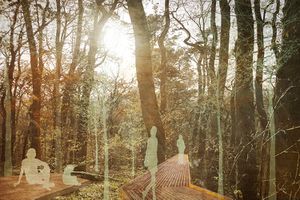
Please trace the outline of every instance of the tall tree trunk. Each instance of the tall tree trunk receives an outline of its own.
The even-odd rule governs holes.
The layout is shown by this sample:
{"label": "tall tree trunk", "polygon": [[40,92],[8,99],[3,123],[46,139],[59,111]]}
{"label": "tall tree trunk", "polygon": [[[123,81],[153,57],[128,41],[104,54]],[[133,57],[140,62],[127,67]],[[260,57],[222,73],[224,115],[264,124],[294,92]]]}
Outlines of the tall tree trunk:
{"label": "tall tree trunk", "polygon": [[142,114],[145,125],[149,134],[152,126],[156,126],[158,129],[157,135],[158,141],[158,161],[162,163],[165,159],[165,134],[164,130],[160,116],[156,98],[154,85],[152,73],[152,66],[151,53],[149,32],[145,13],[143,5],[141,0],[128,0],[128,7],[129,13],[133,27],[135,40],[136,64],[137,78],[140,97],[141,102]]}
{"label": "tall tree trunk", "polygon": [[166,86],[167,76],[167,54],[166,49],[164,43],[164,41],[168,32],[170,25],[169,3],[169,0],[165,0],[165,10],[164,14],[165,20],[165,25],[163,30],[158,40],[158,44],[160,49],[161,54],[160,73],[160,110],[161,114],[164,114],[166,109],[167,103],[167,90]]}
{"label": "tall tree trunk", "polygon": [[221,26],[220,43],[219,64],[217,76],[217,119],[218,127],[219,159],[219,168],[218,177],[219,175],[218,184],[218,193],[224,194],[224,168],[225,170],[224,163],[224,151],[224,146],[229,146],[229,144],[226,145],[223,135],[222,130],[222,109],[221,109],[224,105],[224,100],[223,100],[227,75],[228,66],[229,50],[230,28],[230,8],[229,4],[227,0],[220,0],[221,20]]}
{"label": "tall tree trunk", "polygon": [[277,199],[276,182],[276,166],[275,168],[276,162],[275,163],[276,157],[275,150],[276,138],[275,121],[274,116],[273,97],[273,92],[270,92],[268,96],[269,102],[269,121],[270,139],[269,137],[270,142],[268,141],[271,144],[267,145],[269,146],[269,156],[265,156],[270,159],[269,160],[267,163],[269,164],[268,170],[268,177],[267,175],[268,181],[268,186],[265,187],[269,189],[266,190],[268,193],[261,197],[263,198],[261,199],[266,198],[270,200],[275,200]]}
{"label": "tall tree trunk", "polygon": [[[9,53],[10,57],[6,64],[5,73],[4,77],[5,77],[4,83],[5,87],[5,94],[3,97],[3,132],[3,144],[2,146],[3,150],[4,171],[4,175],[9,175],[11,170],[4,169],[9,167],[10,163],[13,162],[13,148],[16,136],[16,108],[16,103],[15,96],[12,91],[13,85],[15,66],[17,55],[18,49],[21,47],[22,31],[20,31],[17,49],[15,49],[15,42],[14,38],[15,32],[15,28],[19,11],[20,4],[17,2],[14,16],[13,14],[12,24],[10,28],[9,49]],[[12,143],[7,146],[8,139]],[[5,152],[10,149],[12,153]],[[8,105],[8,101],[10,101],[10,105]],[[5,156],[9,156],[8,160]],[[10,137],[7,139],[6,137]],[[7,165],[9,166],[4,166]]]}
{"label": "tall tree trunk", "polygon": [[216,51],[216,47],[218,39],[218,34],[216,24],[216,0],[212,0],[211,7],[211,30],[213,37],[210,52],[209,64],[208,69],[209,78],[210,80],[209,93],[214,94],[214,89],[216,85],[215,79],[216,81],[215,68],[215,63]]}
{"label": "tall tree trunk", "polygon": [[56,9],[57,7],[56,16],[56,39],[55,43],[56,49],[56,68],[54,86],[53,94],[54,100],[54,116],[53,123],[54,121],[53,127],[55,131],[55,158],[56,172],[59,173],[62,171],[62,150],[61,146],[62,142],[61,123],[61,116],[60,109],[61,105],[60,88],[60,82],[62,63],[62,53],[64,40],[62,34],[61,30],[62,26],[61,21],[61,7],[60,0],[56,0]]}
{"label": "tall tree trunk", "polygon": [[276,76],[275,99],[275,114],[277,134],[276,135],[276,168],[277,188],[278,191],[277,200],[290,199],[300,199],[300,194],[299,189],[300,185],[299,178],[299,173],[300,135],[300,72],[299,68],[300,58],[300,1],[296,0],[285,1],[285,4],[283,10],[283,21],[282,45],[279,62],[279,67]]}
{"label": "tall tree trunk", "polygon": [[[208,73],[210,81],[210,84],[208,88],[208,95],[209,93],[208,101],[208,105],[210,110],[209,119],[209,127],[208,132],[209,134],[208,139],[210,140],[217,141],[217,113],[216,111],[217,107],[217,103],[215,97],[217,96],[215,92],[217,91],[215,89],[217,85],[215,70],[216,45],[217,45],[218,36],[216,24],[216,0],[212,0],[211,7],[211,29],[213,37],[210,51],[210,55],[208,67]],[[205,186],[209,189],[213,191],[218,191],[218,185],[217,181],[214,177],[218,177],[218,164],[217,151],[211,146],[205,151],[206,155],[206,159],[208,163],[208,166],[217,166],[208,168],[208,172],[206,175],[206,182]]]}
{"label": "tall tree trunk", "polygon": [[85,72],[84,71],[83,83],[82,94],[80,102],[80,109],[78,125],[78,130],[77,141],[81,143],[79,145],[79,149],[77,152],[77,158],[78,158],[83,170],[87,169],[86,168],[87,144],[88,136],[87,138],[88,130],[89,109],[90,99],[90,93],[91,93],[94,76],[95,58],[97,51],[98,47],[97,36],[99,34],[97,26],[98,14],[95,10],[94,19],[94,29],[92,32],[90,39],[90,47],[88,55],[88,61]]}
{"label": "tall tree trunk", "polygon": [[253,83],[253,72],[252,68],[253,60],[254,32],[254,22],[252,14],[251,4],[251,0],[235,0],[235,10],[237,21],[238,36],[236,44],[236,70],[235,83],[236,89],[235,94],[236,118],[237,128],[236,126],[237,142],[239,143],[240,147],[237,157],[237,163],[239,183],[238,186],[242,193],[244,200],[253,200],[258,199],[257,186],[257,174],[258,172],[256,164],[256,151],[252,140],[255,133],[254,113],[255,109],[254,106]]}
{"label": "tall tree trunk", "polygon": [[198,73],[197,79],[197,83],[198,89],[197,87],[198,92],[197,93],[197,102],[196,111],[194,119],[192,134],[191,142],[191,146],[193,146],[197,144],[197,142],[196,140],[198,135],[200,131],[200,122],[199,124],[201,109],[202,97],[203,93],[202,72],[202,55],[200,54],[198,59],[197,62],[197,75]]}
{"label": "tall tree trunk", "polygon": [[273,14],[272,23],[271,21],[272,28],[272,32],[271,47],[273,51],[277,61],[278,62],[280,54],[278,46],[276,42],[277,38],[277,24],[276,26],[277,22],[277,15],[279,14],[280,8],[280,0],[276,0],[276,4],[275,11]]}
{"label": "tall tree trunk", "polygon": [[70,146],[71,144],[67,141],[75,139],[73,137],[72,123],[73,124],[75,124],[74,119],[74,106],[75,102],[74,101],[75,85],[78,80],[75,78],[75,74],[76,68],[77,67],[79,63],[80,53],[80,46],[82,34],[83,15],[84,11],[83,4],[82,0],[78,0],[78,11],[77,26],[75,39],[75,43],[72,55],[72,59],[68,73],[66,77],[66,80],[63,92],[62,102],[61,109],[61,122],[62,130],[64,134],[64,142],[65,140],[64,146],[66,147],[65,158],[65,159],[67,163],[71,161],[70,158]]}
{"label": "tall tree trunk", "polygon": [[32,85],[33,89],[32,98],[30,126],[31,132],[31,146],[36,149],[37,157],[38,158],[42,157],[41,156],[41,150],[40,127],[40,121],[41,99],[41,82],[42,76],[41,71],[38,65],[38,54],[32,26],[32,22],[30,14],[30,3],[26,0],[21,0],[21,3],[24,17],[30,52],[30,58],[32,78]]}
{"label": "tall tree trunk", "polygon": [[82,164],[82,168],[85,169],[86,165],[87,144],[88,124],[89,114],[90,96],[94,79],[94,71],[96,59],[96,54],[98,50],[98,40],[99,36],[102,32],[104,26],[113,13],[118,3],[118,0],[115,0],[112,5],[108,12],[102,3],[104,2],[97,3],[97,9],[99,9],[101,13],[101,16],[99,16],[99,12],[96,9],[94,12],[94,28],[91,34],[90,39],[90,47],[88,55],[88,61],[84,75],[83,80],[84,80],[83,84],[82,93],[80,104],[79,124],[77,140],[81,142],[80,143],[77,157]]}
{"label": "tall tree trunk", "polygon": [[[17,50],[15,50],[14,40],[15,28],[16,23],[19,10],[19,5],[18,3],[15,12],[15,14],[13,18],[13,23],[11,27],[10,34],[10,56],[11,56],[9,65],[8,66],[8,80],[9,96],[11,104],[10,109],[10,118],[11,124],[10,122],[11,128],[11,146],[13,147],[15,141],[16,135],[16,101],[15,97],[12,93],[13,83],[14,77],[15,65],[17,54]],[[11,148],[12,153],[13,155],[13,148]],[[18,48],[20,48],[20,44],[18,44]],[[22,35],[21,31],[20,34],[21,35]],[[18,42],[21,43],[21,41]]]}
{"label": "tall tree trunk", "polygon": [[223,137],[221,125],[221,116],[220,99],[220,95],[219,74],[217,77],[217,88],[216,92],[217,102],[217,124],[218,142],[218,152],[219,150],[218,159],[218,193],[223,195],[224,193],[224,184],[223,161]]}
{"label": "tall tree trunk", "polygon": [[[263,146],[265,150],[266,148],[267,156],[263,156],[268,158],[268,152],[269,154],[269,159],[267,163],[268,164],[269,164],[264,170],[268,170],[267,177],[268,188],[266,185],[267,190],[264,191],[262,186],[262,190],[261,197],[263,197],[268,196],[270,200],[276,200],[277,198],[276,183],[276,156],[275,158],[276,152],[276,135],[275,124],[274,109],[273,102],[272,98],[274,94],[273,90],[269,95],[269,123],[270,125],[269,134],[267,134],[267,140],[262,141],[266,144]],[[272,23],[271,21],[272,27],[272,33],[271,46],[275,56],[276,60],[276,66],[278,66],[278,63],[280,54],[278,46],[276,42],[277,38],[277,16],[279,12],[280,8],[280,0],[276,0],[276,2],[273,0],[276,4],[276,8],[274,13],[273,14]],[[261,155],[266,155],[266,154],[263,150]],[[270,79],[271,81],[271,76]],[[264,178],[263,176],[262,179]]]}
{"label": "tall tree trunk", "polygon": [[220,100],[223,100],[223,98],[225,90],[225,86],[227,74],[228,65],[229,51],[230,28],[230,8],[229,4],[227,0],[220,0],[221,18],[221,27],[220,44],[219,63],[218,74],[219,78],[218,80],[219,84]]}
{"label": "tall tree trunk", "polygon": [[264,107],[263,94],[263,90],[262,86],[263,82],[263,78],[264,58],[264,34],[263,32],[264,22],[261,16],[260,0],[255,0],[254,4],[256,20],[257,34],[257,44],[258,48],[257,61],[256,71],[255,84],[255,88],[256,106],[259,116],[261,128],[264,131],[266,127],[268,122],[267,115]]}
{"label": "tall tree trunk", "polygon": [[[44,29],[46,25],[47,19],[47,13],[49,8],[49,4],[50,4],[49,0],[46,0],[45,4],[46,4],[42,11],[41,16],[41,24],[38,19],[37,21],[38,21],[39,32],[38,30],[38,66],[41,74],[43,73],[44,65],[43,57],[44,53],[44,41],[43,43],[44,37]],[[44,150],[43,154],[42,152],[41,154],[45,157],[47,157],[47,151]],[[38,9],[37,7],[37,11],[38,13]],[[39,100],[42,101],[42,99]],[[47,143],[45,146],[46,147]],[[52,152],[51,150],[50,152]]]}
{"label": "tall tree trunk", "polygon": [[8,76],[8,67],[7,65],[5,72],[5,87],[6,93],[4,103],[5,111],[6,115],[5,122],[5,148],[4,167],[4,176],[11,176],[12,174],[12,142],[11,144],[12,137],[12,133],[11,114],[11,89]]}
{"label": "tall tree trunk", "polygon": [[260,0],[254,0],[254,7],[256,20],[257,36],[257,44],[258,48],[257,61],[256,71],[255,84],[255,91],[256,107],[259,117],[262,135],[261,137],[260,156],[260,170],[259,174],[260,180],[260,196],[262,199],[268,196],[268,188],[269,182],[268,184],[269,168],[269,144],[268,140],[269,136],[269,131],[265,128],[267,128],[268,120],[267,114],[264,106],[263,91],[263,79],[264,57],[264,34],[263,30],[264,26],[264,22],[262,18],[261,13]]}
{"label": "tall tree trunk", "polygon": [[107,110],[106,101],[104,97],[102,107],[102,113],[103,129],[104,135],[103,133],[104,151],[104,184],[103,199],[105,200],[109,200],[109,195],[110,197],[109,190],[109,154],[108,150],[109,150],[107,125]]}
{"label": "tall tree trunk", "polygon": [[6,118],[5,107],[4,103],[6,94],[4,83],[2,83],[1,86],[1,96],[0,103],[1,101],[0,108],[2,118],[1,122],[1,153],[0,170],[0,176],[3,176],[4,171],[5,153],[5,139],[6,129],[5,131],[6,125],[5,126]]}
{"label": "tall tree trunk", "polygon": [[[99,118],[97,114],[98,113],[101,111],[99,110],[98,106],[94,106],[93,118],[95,140],[95,165],[94,169],[97,174],[99,171],[99,146],[98,142],[99,144],[98,137],[99,137],[98,132],[99,132],[98,128],[99,124],[98,125],[99,121]],[[94,103],[97,105],[99,102]]]}

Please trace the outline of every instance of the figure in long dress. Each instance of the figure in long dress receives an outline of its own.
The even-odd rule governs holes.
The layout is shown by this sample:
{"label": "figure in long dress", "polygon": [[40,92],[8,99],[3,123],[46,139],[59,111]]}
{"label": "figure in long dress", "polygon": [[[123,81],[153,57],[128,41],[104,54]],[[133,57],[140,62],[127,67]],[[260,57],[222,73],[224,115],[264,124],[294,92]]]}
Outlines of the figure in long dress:
{"label": "figure in long dress", "polygon": [[153,126],[150,131],[151,135],[147,142],[147,148],[144,162],[144,166],[147,167],[150,172],[151,176],[151,181],[147,186],[143,193],[142,192],[143,198],[143,200],[145,199],[150,189],[152,188],[152,192],[153,200],[156,200],[156,191],[155,193],[156,187],[156,179],[157,165],[158,161],[157,154],[158,141],[156,137],[157,129],[155,126]]}
{"label": "figure in long dress", "polygon": [[178,163],[180,164],[184,164],[184,156],[185,146],[186,148],[183,138],[184,137],[180,134],[177,140],[177,145],[179,154],[178,157]]}
{"label": "figure in long dress", "polygon": [[51,187],[54,187],[54,183],[50,182],[50,168],[48,164],[36,158],[36,152],[34,148],[30,148],[27,152],[26,156],[27,158],[22,161],[21,170],[18,180],[19,181],[13,185],[15,186],[19,185],[22,177],[25,172],[25,174],[26,180],[28,184],[41,184],[45,189],[50,190]]}

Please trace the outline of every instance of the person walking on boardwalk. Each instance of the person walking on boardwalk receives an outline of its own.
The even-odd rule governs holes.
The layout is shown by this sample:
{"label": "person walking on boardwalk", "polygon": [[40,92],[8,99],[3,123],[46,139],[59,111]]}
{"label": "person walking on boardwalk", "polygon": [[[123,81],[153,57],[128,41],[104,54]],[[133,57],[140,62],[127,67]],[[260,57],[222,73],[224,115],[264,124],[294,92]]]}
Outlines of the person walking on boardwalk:
{"label": "person walking on boardwalk", "polygon": [[177,140],[177,145],[179,154],[178,157],[178,163],[180,164],[184,164],[184,156],[185,146],[186,148],[183,138],[184,137],[180,134]]}
{"label": "person walking on boardwalk", "polygon": [[157,165],[158,161],[157,154],[158,141],[156,137],[157,129],[155,126],[153,126],[150,131],[151,135],[147,142],[147,148],[144,162],[144,166],[147,167],[150,172],[151,176],[151,180],[142,194],[143,196],[143,200],[145,199],[150,189],[152,188],[152,192],[153,200],[156,200],[156,191],[155,193],[156,187],[156,179]]}

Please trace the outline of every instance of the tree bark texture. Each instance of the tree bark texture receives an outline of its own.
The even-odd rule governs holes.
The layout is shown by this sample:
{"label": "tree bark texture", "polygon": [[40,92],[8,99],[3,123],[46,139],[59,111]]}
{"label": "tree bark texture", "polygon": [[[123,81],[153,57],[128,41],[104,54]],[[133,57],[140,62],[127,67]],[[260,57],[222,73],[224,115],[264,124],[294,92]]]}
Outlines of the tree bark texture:
{"label": "tree bark texture", "polygon": [[235,91],[236,134],[236,145],[240,145],[237,153],[237,157],[238,181],[239,179],[238,188],[241,190],[244,200],[254,200],[258,199],[257,186],[257,173],[255,144],[251,142],[255,133],[254,112],[255,111],[254,104],[253,79],[253,73],[252,66],[253,62],[254,30],[254,22],[252,14],[251,4],[251,0],[235,0],[235,10],[237,21],[238,36],[236,44],[236,62]]}
{"label": "tree bark texture", "polygon": [[38,65],[38,54],[35,40],[32,26],[32,22],[30,14],[30,4],[28,0],[21,0],[21,3],[24,17],[30,52],[30,59],[32,78],[32,85],[33,89],[32,94],[32,100],[30,118],[30,123],[31,137],[29,137],[31,140],[31,147],[35,148],[37,154],[37,158],[41,158],[41,152],[40,129],[40,121],[41,99],[41,86],[42,76],[41,71]]}
{"label": "tree bark texture", "polygon": [[167,105],[167,90],[166,86],[167,78],[167,55],[166,48],[164,44],[164,41],[168,32],[170,26],[169,1],[170,0],[165,0],[165,10],[164,14],[165,20],[165,25],[163,30],[158,40],[158,44],[160,49],[161,56],[160,71],[160,111],[163,115],[165,113]]}
{"label": "tree bark texture", "polygon": [[289,199],[300,199],[300,194],[299,190],[300,184],[299,178],[300,146],[300,72],[299,68],[300,58],[300,1],[296,0],[285,1],[285,4],[283,10],[283,30],[282,45],[279,62],[278,60],[279,67],[276,76],[275,99],[274,103],[275,111],[275,117],[277,133],[276,136],[276,169],[278,200]]}
{"label": "tree bark texture", "polygon": [[141,103],[142,113],[143,119],[147,130],[150,135],[151,126],[156,126],[158,130],[157,134],[158,142],[158,162],[160,163],[165,160],[165,134],[164,130],[160,116],[156,98],[154,85],[152,71],[152,66],[151,53],[149,32],[147,24],[146,17],[144,10],[143,5],[141,0],[128,0],[128,7],[129,13],[133,27],[135,40],[136,64],[136,68],[138,85]]}

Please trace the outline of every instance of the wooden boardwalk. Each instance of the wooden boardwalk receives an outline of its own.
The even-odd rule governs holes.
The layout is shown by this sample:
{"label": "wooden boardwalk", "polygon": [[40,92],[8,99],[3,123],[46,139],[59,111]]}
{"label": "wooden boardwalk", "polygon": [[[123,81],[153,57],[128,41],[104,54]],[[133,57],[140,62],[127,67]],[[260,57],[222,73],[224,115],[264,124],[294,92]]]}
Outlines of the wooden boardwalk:
{"label": "wooden boardwalk", "polygon": [[[156,174],[156,199],[159,200],[230,200],[230,198],[226,197],[200,187],[191,184],[190,172],[188,156],[184,154],[184,160],[183,164],[178,164],[178,154],[158,166],[158,170]],[[120,195],[121,199],[126,200],[142,200],[142,193],[150,182],[151,176],[148,171],[146,174],[139,176],[134,179],[129,183],[123,186],[120,190]],[[146,197],[146,200],[152,200],[152,191],[151,189]]]}
{"label": "wooden boardwalk", "polygon": [[24,175],[23,177],[20,184],[16,187],[14,187],[14,183],[16,183],[19,177],[15,176],[5,177],[0,177],[0,200],[45,200],[52,199],[57,196],[64,195],[73,192],[77,190],[81,187],[85,186],[91,183],[90,181],[83,179],[77,178],[81,182],[81,186],[68,186],[63,184],[62,179],[62,175],[60,174],[51,174],[51,179],[50,177],[51,182],[54,182],[55,186],[51,188],[51,192],[46,189],[45,189],[40,185],[29,185],[26,181]]}

